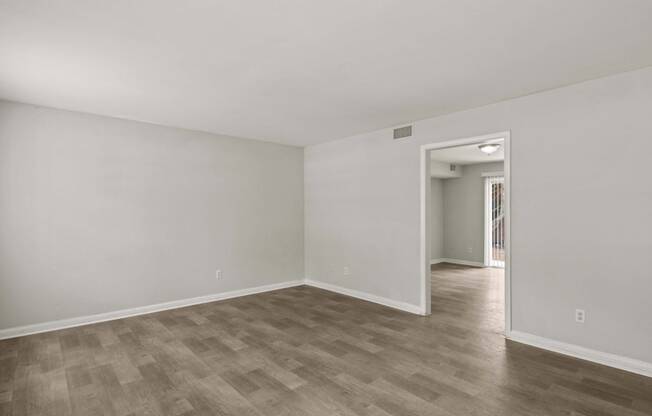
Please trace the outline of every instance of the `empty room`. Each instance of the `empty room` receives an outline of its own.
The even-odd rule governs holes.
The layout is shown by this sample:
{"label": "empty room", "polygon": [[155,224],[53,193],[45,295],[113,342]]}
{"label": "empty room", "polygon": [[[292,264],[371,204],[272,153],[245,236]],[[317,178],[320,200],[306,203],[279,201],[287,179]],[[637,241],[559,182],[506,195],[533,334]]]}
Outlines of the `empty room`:
{"label": "empty room", "polygon": [[652,6],[649,0],[326,1],[0,0],[0,416],[45,415],[458,416],[652,416],[652,273],[645,260],[652,251]]}

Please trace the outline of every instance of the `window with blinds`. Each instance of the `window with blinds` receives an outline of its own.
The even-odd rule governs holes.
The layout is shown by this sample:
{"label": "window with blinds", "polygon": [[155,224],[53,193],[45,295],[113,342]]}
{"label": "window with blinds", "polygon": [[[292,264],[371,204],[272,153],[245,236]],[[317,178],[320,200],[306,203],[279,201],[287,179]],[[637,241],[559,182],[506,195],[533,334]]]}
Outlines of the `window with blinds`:
{"label": "window with blinds", "polygon": [[485,264],[491,267],[499,267],[504,268],[505,264],[505,185],[504,176],[487,176],[485,179],[485,230]]}

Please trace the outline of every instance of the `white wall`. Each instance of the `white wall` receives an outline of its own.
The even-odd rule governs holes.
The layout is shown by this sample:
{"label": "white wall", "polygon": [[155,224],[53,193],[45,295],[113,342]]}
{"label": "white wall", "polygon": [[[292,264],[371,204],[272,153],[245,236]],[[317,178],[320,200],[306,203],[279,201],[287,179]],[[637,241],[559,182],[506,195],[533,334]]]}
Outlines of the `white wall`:
{"label": "white wall", "polygon": [[451,171],[451,164],[432,160],[430,162],[430,169],[431,177],[438,178],[458,178],[462,176],[464,167],[461,165],[456,165],[455,171]]}
{"label": "white wall", "polygon": [[[305,157],[306,273],[310,278],[415,305],[419,305],[419,168],[419,146],[426,143],[512,130],[512,267],[513,329],[593,349],[652,362],[652,274],[646,261],[652,248],[652,183],[649,168],[652,158],[652,67],[462,112],[416,122],[412,139],[393,140],[390,128],[306,148]],[[582,325],[574,322],[574,309],[585,308],[588,321]],[[342,277],[342,265],[351,267],[352,276]]]}
{"label": "white wall", "polygon": [[[117,310],[303,278],[303,150],[299,148],[226,137],[147,124],[4,102],[0,102],[0,329]],[[223,271],[222,281],[214,279],[217,268]]]}
{"label": "white wall", "polygon": [[484,263],[484,227],[484,180],[481,173],[503,171],[504,166],[503,162],[464,165],[463,176],[455,179],[444,179],[441,197],[443,201],[443,227],[441,237],[432,236],[433,241],[439,238],[443,238],[443,253],[441,257],[478,263]]}
{"label": "white wall", "polygon": [[443,188],[443,184],[444,180],[436,178],[431,178],[430,181],[431,185],[430,202],[429,207],[431,215],[431,219],[430,223],[431,229],[431,235],[430,258],[434,260],[444,258],[444,211]]}

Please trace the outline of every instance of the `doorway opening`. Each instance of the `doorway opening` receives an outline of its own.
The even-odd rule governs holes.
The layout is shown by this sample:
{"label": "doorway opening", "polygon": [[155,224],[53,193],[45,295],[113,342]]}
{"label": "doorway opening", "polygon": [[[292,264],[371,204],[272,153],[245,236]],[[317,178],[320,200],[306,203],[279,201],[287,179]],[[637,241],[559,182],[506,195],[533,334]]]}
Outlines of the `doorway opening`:
{"label": "doorway opening", "polygon": [[486,329],[503,333],[508,337],[511,329],[510,260],[510,217],[509,206],[510,184],[509,154],[510,132],[502,132],[493,134],[463,139],[428,144],[421,147],[421,269],[422,292],[421,301],[422,314],[441,313],[450,313],[451,305],[457,305],[456,317],[467,316]]}

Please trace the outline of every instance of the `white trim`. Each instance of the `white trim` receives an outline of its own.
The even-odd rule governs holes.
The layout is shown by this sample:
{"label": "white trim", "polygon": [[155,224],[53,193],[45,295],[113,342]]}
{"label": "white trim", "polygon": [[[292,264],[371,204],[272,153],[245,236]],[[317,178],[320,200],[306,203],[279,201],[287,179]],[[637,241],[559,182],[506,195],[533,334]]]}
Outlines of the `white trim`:
{"label": "white trim", "polygon": [[504,176],[504,172],[502,171],[498,172],[485,172],[481,173],[481,177],[485,177],[500,176]]}
{"label": "white trim", "polygon": [[431,260],[431,264],[443,263],[448,263],[468,266],[479,267],[485,267],[485,265],[481,262],[464,260],[460,259],[446,258],[439,258],[441,259],[436,259],[434,263]]}
{"label": "white trim", "polygon": [[613,354],[590,349],[576,345],[550,339],[518,331],[511,331],[509,339],[513,341],[551,351],[576,358],[585,360],[649,377],[652,377],[652,363]]}
{"label": "white trim", "polygon": [[504,170],[505,192],[505,252],[504,273],[505,307],[504,311],[505,315],[505,336],[509,337],[512,330],[512,309],[511,286],[511,264],[512,260],[511,249],[511,163],[511,132],[508,131],[505,137],[504,146]]}
{"label": "white trim", "polygon": [[0,330],[0,340],[5,339],[58,330],[96,323],[108,321],[184,307],[266,292],[303,285],[303,280],[297,280],[232,291],[185,299],[126,309],[91,315],[47,322],[23,326],[4,329]]}
{"label": "white trim", "polygon": [[367,301],[375,303],[392,308],[415,314],[424,315],[424,312],[420,306],[398,301],[367,293],[319,281],[308,279],[305,280],[305,285],[314,287],[341,294]]}
{"label": "white trim", "polygon": [[[491,219],[490,198],[491,189],[490,188],[490,181],[488,177],[485,177],[483,185],[484,189],[484,197],[483,204],[484,218],[483,222],[484,228],[483,242],[484,248],[483,252],[484,256],[484,266],[489,267],[491,260],[491,249],[489,241],[489,237],[491,233],[490,229],[491,227],[490,223]],[[484,173],[482,176],[484,177]]]}
{"label": "white trim", "polygon": [[431,251],[431,225],[430,213],[427,202],[430,198],[431,188],[431,168],[430,164],[431,160],[430,155],[426,146],[421,146],[420,151],[420,251],[420,286],[421,290],[420,297],[420,305],[425,315],[431,315],[431,287],[430,268],[428,261]]}
{"label": "white trim", "polygon": [[504,139],[504,163],[505,191],[505,253],[506,257],[505,268],[505,336],[509,337],[511,330],[511,218],[511,172],[510,168],[511,158],[511,134],[509,130],[486,135],[427,144],[420,146],[420,285],[421,289],[420,304],[425,314],[431,314],[431,296],[430,261],[429,257],[430,249],[430,221],[427,202],[430,196],[430,174],[430,162],[429,151],[432,150],[486,142],[491,140]]}

